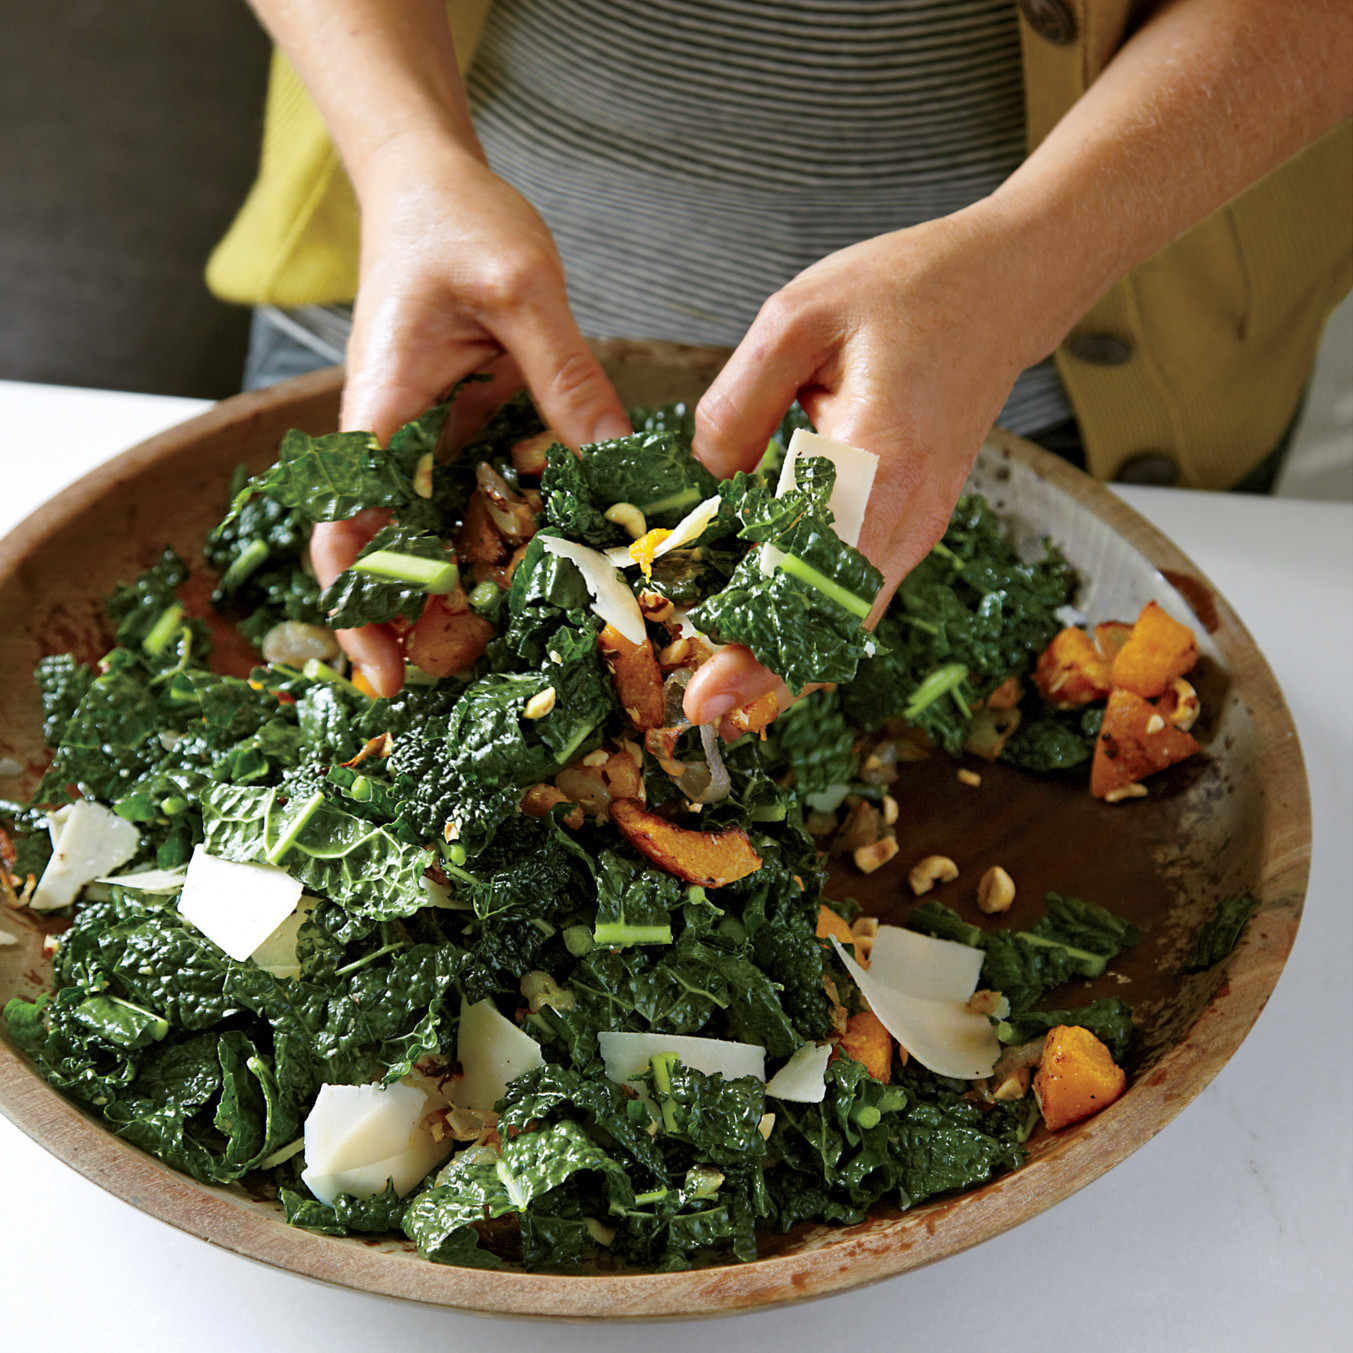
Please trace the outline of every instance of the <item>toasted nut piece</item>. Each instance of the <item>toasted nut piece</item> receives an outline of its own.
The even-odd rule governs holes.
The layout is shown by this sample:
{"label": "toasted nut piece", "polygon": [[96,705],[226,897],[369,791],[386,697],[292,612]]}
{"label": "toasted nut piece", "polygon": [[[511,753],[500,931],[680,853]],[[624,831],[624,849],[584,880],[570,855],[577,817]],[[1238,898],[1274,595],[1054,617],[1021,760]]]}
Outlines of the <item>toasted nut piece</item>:
{"label": "toasted nut piece", "polygon": [[1165,726],[1165,719],[1158,713],[1150,716],[1146,725],[1146,732],[1149,734],[1156,734],[1164,730]]}
{"label": "toasted nut piece", "polygon": [[929,891],[936,882],[950,882],[957,878],[959,871],[956,865],[950,858],[938,855],[932,855],[924,858],[909,871],[908,882],[914,894],[920,895]]}
{"label": "toasted nut piece", "polygon": [[605,748],[598,748],[584,756],[582,760],[582,765],[588,767],[596,767],[604,765],[609,761],[611,755]]}
{"label": "toasted nut piece", "polygon": [[1012,904],[1016,894],[1015,885],[1010,875],[1003,868],[996,866],[987,870],[982,877],[978,886],[977,897],[979,909],[984,913],[989,915],[1007,911]]}
{"label": "toasted nut piece", "polygon": [[884,795],[882,802],[883,812],[883,821],[886,826],[894,826],[898,820],[900,808],[897,800],[892,795]]}
{"label": "toasted nut piece", "polygon": [[554,686],[549,686],[532,697],[527,701],[523,713],[526,718],[534,720],[542,718],[549,714],[555,706],[557,696]]}
{"label": "toasted nut piece", "polygon": [[625,502],[612,505],[602,514],[606,520],[623,528],[633,541],[645,535],[648,529],[645,518],[641,510],[632,504]]}
{"label": "toasted nut piece", "polygon": [[769,1140],[776,1120],[776,1114],[773,1112],[768,1112],[763,1114],[758,1123],[758,1130],[765,1140]]}
{"label": "toasted nut piece", "polygon": [[973,787],[978,787],[981,783],[981,774],[967,768],[960,768],[957,773],[958,780],[966,785]]}
{"label": "toasted nut piece", "polygon": [[861,916],[851,924],[850,931],[857,961],[864,967],[868,969],[870,957],[879,926],[878,918]]}
{"label": "toasted nut piece", "polygon": [[1181,676],[1173,682],[1162,701],[1162,707],[1168,700],[1173,699],[1173,708],[1168,711],[1170,722],[1183,731],[1190,731],[1197,719],[1201,711],[1200,699],[1194,687]]}
{"label": "toasted nut piece", "polygon": [[837,815],[833,812],[829,813],[816,811],[811,811],[805,819],[805,828],[811,836],[821,837],[830,835],[836,831],[838,823]]}
{"label": "toasted nut piece", "polygon": [[849,795],[844,804],[846,811],[841,827],[833,843],[832,849],[838,853],[852,852],[860,848],[874,844],[884,833],[879,812],[874,805],[861,798]]}
{"label": "toasted nut piece", "polygon": [[426,452],[417,463],[412,481],[412,486],[416,495],[425,499],[431,499],[433,492],[432,476],[435,462],[434,452]]}
{"label": "toasted nut piece", "polygon": [[872,873],[894,857],[898,851],[897,840],[889,835],[871,844],[857,848],[853,853],[853,858],[856,865],[864,874]]}
{"label": "toasted nut piece", "polygon": [[1008,1000],[1001,992],[983,989],[975,991],[966,1003],[967,1010],[976,1013],[1003,1018],[1010,1014],[1010,1005]]}
{"label": "toasted nut piece", "polygon": [[643,588],[638,595],[637,600],[646,619],[659,624],[667,620],[674,614],[675,608],[670,599],[655,591]]}
{"label": "toasted nut piece", "polygon": [[1130,799],[1146,797],[1149,791],[1145,785],[1139,782],[1135,782],[1113,790],[1104,796],[1104,802],[1114,804]]}
{"label": "toasted nut piece", "polygon": [[668,645],[657,654],[658,666],[665,667],[679,666],[690,653],[690,640],[686,638],[681,638]]}
{"label": "toasted nut piece", "polygon": [[1028,1091],[1030,1079],[1029,1067],[1016,1067],[1009,1071],[991,1090],[991,1097],[996,1100],[1007,1102],[1023,1098]]}

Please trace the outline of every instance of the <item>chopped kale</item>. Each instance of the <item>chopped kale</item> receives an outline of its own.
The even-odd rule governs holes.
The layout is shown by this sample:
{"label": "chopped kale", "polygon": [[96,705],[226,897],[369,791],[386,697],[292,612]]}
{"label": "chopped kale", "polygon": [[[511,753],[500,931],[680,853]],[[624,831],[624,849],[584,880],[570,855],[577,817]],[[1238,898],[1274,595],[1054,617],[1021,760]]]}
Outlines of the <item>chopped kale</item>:
{"label": "chopped kale", "polygon": [[1245,927],[1260,905],[1258,898],[1248,895],[1236,895],[1222,899],[1213,915],[1200,927],[1192,954],[1184,971],[1189,972],[1203,971],[1229,956],[1237,946]]}

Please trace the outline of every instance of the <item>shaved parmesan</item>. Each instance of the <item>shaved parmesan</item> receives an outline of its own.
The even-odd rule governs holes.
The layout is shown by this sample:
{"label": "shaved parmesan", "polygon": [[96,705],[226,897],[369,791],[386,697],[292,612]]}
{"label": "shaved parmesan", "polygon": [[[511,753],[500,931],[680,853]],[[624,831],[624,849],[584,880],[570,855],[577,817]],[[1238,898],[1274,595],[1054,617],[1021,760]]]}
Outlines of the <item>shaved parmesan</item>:
{"label": "shaved parmesan", "polygon": [[578,568],[593,599],[591,610],[635,644],[641,644],[648,638],[643,615],[633,594],[622,576],[602,553],[558,537],[541,535],[537,537],[547,551],[568,559]]}
{"label": "shaved parmesan", "polygon": [[966,1002],[977,987],[985,952],[972,946],[932,937],[902,927],[878,926],[870,954],[870,973],[884,984],[912,996],[930,1000]]}
{"label": "shaved parmesan", "polygon": [[383,1089],[380,1085],[323,1085],[304,1126],[306,1168],[301,1177],[314,1195],[328,1205],[341,1193],[363,1198],[382,1193],[390,1182],[402,1197],[450,1154],[454,1144],[449,1135],[438,1143],[423,1120],[431,1104],[424,1091],[400,1082]]}
{"label": "shaved parmesan", "polygon": [[766,1094],[784,1101],[814,1103],[821,1103],[826,1096],[825,1073],[832,1049],[830,1044],[816,1045],[809,1043],[800,1047],[766,1085]]}
{"label": "shaved parmesan", "polygon": [[297,943],[301,926],[319,901],[316,897],[303,895],[296,908],[250,955],[250,960],[259,967],[279,978],[298,979],[301,974],[301,966],[297,951]]}
{"label": "shaved parmesan", "polygon": [[847,954],[838,940],[831,940],[841,959],[882,1024],[907,1052],[924,1066],[938,1074],[964,1080],[990,1076],[1001,1049],[993,1026],[987,1016],[969,1010],[964,1000],[937,1000],[911,995],[888,986],[874,971],[872,950],[870,971],[862,968]]}
{"label": "shaved parmesan", "polygon": [[760,1046],[725,1040],[686,1036],[646,1033],[600,1032],[598,1042],[607,1077],[624,1084],[648,1069],[652,1057],[658,1053],[675,1052],[685,1065],[708,1075],[718,1073],[729,1079],[750,1076],[765,1082],[765,1049]]}
{"label": "shaved parmesan", "polygon": [[303,891],[301,882],[276,865],[234,862],[211,855],[199,844],[190,860],[177,910],[211,941],[239,962],[248,959],[295,909]]}
{"label": "shaved parmesan", "polygon": [[461,1064],[464,1074],[451,1088],[451,1099],[457,1106],[478,1111],[489,1110],[504,1096],[509,1082],[521,1074],[544,1064],[538,1043],[516,1025],[500,1014],[491,1000],[485,999],[471,1006],[462,997],[456,1058]]}
{"label": "shaved parmesan", "polygon": [[178,892],[184,885],[186,866],[166,870],[156,869],[124,874],[101,877],[93,881],[101,884],[114,885],[148,894],[165,895]]}
{"label": "shaved parmesan", "polygon": [[104,806],[88,800],[78,800],[48,818],[53,840],[53,853],[29,904],[33,910],[48,910],[70,905],[82,889],[101,875],[122,865],[136,853],[140,840],[139,830]]}
{"label": "shaved parmesan", "polygon": [[[652,552],[652,558],[657,559],[671,551],[688,545],[699,539],[717,516],[722,500],[716,495],[700,503],[678,523]],[[632,554],[630,546],[618,546],[606,551],[605,558],[614,565],[621,568],[631,567],[640,561]]]}
{"label": "shaved parmesan", "polygon": [[[804,457],[827,457],[836,468],[837,475],[828,504],[833,514],[833,530],[844,543],[857,547],[879,460],[876,454],[801,428],[793,432],[777,484],[777,497],[797,487],[796,463]],[[763,546],[759,555],[762,572],[768,576],[783,558],[783,553],[772,546]]]}

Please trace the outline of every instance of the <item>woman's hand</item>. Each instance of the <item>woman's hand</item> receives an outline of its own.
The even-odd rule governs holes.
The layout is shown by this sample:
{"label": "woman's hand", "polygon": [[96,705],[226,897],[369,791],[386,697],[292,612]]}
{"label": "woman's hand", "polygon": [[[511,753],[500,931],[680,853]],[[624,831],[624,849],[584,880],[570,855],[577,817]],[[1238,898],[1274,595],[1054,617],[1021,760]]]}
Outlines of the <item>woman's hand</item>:
{"label": "woman's hand", "polygon": [[[996,209],[989,200],[956,215],[851,246],[810,267],[767,301],[738,348],[696,409],[696,454],[719,476],[754,468],[786,410],[796,397],[822,434],[874,452],[881,457],[859,546],[884,575],[884,584],[868,624],[876,623],[901,580],[940,538],[980,445],[1023,368],[1043,355],[1059,337],[1030,336]],[[775,689],[779,681],[740,646],[729,646],[698,670],[685,695],[685,713],[695,723],[711,722]]]}
{"label": "woman's hand", "polygon": [[[476,158],[439,139],[430,144],[393,146],[364,179],[362,265],[341,418],[343,430],[372,430],[383,443],[405,422],[422,414],[458,382],[477,372],[494,378],[464,387],[453,405],[448,440],[453,445],[471,437],[490,412],[525,384],[546,422],[573,446],[629,433],[624,407],[572,319],[567,303],[562,265],[548,230],[532,207]],[[380,696],[394,695],[403,683],[403,657],[393,630],[384,624],[337,632],[343,649]],[[355,558],[389,516],[365,512],[348,521],[318,525],[312,535],[312,557],[318,578],[327,587]]]}

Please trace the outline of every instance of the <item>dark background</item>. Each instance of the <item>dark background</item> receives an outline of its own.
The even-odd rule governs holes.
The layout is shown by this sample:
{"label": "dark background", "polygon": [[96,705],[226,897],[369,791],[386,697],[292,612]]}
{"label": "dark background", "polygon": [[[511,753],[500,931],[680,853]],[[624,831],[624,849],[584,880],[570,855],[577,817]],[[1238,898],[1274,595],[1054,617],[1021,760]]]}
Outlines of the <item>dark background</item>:
{"label": "dark background", "polygon": [[216,302],[201,277],[208,255],[233,218],[254,176],[260,142],[270,44],[244,0],[0,0],[0,378],[213,398],[238,392],[249,321],[248,310]]}

